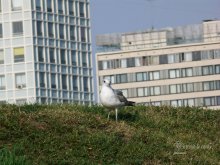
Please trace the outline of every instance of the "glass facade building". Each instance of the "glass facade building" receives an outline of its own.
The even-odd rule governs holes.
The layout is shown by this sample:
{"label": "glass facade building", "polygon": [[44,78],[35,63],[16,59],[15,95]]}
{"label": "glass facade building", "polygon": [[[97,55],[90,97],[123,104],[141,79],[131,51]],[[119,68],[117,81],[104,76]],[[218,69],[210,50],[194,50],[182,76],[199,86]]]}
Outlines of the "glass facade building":
{"label": "glass facade building", "polygon": [[48,103],[70,103],[74,102],[82,104],[92,104],[94,99],[93,92],[93,83],[91,41],[90,16],[90,4],[89,0],[0,0],[0,102],[17,103],[31,102]]}
{"label": "glass facade building", "polygon": [[220,33],[220,21],[206,20],[202,24],[185,26],[174,28],[167,28],[159,30],[151,30],[147,31],[121,34],[106,34],[97,36],[96,42],[98,49],[96,56],[98,80],[98,88],[100,87],[104,78],[110,79],[114,88],[122,90],[125,96],[131,100],[141,104],[150,105],[148,104],[157,105],[186,106],[198,106],[216,108],[220,108]]}

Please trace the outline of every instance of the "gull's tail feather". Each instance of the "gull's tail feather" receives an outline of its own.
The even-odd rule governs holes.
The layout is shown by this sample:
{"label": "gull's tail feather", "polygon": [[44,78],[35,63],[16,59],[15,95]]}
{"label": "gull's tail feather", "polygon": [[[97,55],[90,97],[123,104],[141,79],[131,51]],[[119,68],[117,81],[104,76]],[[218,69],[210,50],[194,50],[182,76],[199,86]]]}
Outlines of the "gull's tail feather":
{"label": "gull's tail feather", "polygon": [[125,106],[135,106],[135,102],[131,101],[127,101],[125,104]]}

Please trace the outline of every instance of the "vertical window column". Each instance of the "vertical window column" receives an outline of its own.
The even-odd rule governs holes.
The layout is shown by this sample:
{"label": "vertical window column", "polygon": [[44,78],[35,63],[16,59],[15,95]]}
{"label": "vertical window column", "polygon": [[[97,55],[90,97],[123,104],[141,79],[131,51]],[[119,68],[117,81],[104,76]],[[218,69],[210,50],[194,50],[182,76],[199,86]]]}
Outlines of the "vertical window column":
{"label": "vertical window column", "polygon": [[74,26],[72,24],[70,27],[70,40],[75,40],[75,33]]}
{"label": "vertical window column", "polygon": [[41,8],[41,0],[36,0],[36,10],[39,10],[40,12]]}
{"label": "vertical window column", "polygon": [[62,49],[61,51],[60,49],[61,62],[61,64],[66,64],[66,54],[64,49]]}
{"label": "vertical window column", "polygon": [[0,75],[0,90],[5,90],[6,89],[5,76],[4,75]]}
{"label": "vertical window column", "polygon": [[60,39],[64,39],[64,26],[65,25],[61,24],[59,26],[59,35]]}
{"label": "vertical window column", "polygon": [[79,5],[80,17],[85,17],[84,4],[83,2],[80,2]]}
{"label": "vertical window column", "polygon": [[81,30],[81,42],[86,42],[86,28],[85,27],[81,27],[80,32]]}
{"label": "vertical window column", "polygon": [[44,89],[45,85],[45,73],[44,72],[40,72],[39,75],[40,83],[40,87],[43,87]]}
{"label": "vertical window column", "polygon": [[55,63],[54,49],[52,48],[50,48],[49,51],[50,59],[50,63]]}
{"label": "vertical window column", "polygon": [[21,89],[25,87],[26,87],[26,80],[25,73],[18,73],[14,75],[16,76],[15,77],[16,83],[15,81],[16,85],[16,88]]}
{"label": "vertical window column", "polygon": [[21,21],[17,21],[19,22],[13,22],[12,24],[13,34],[14,36],[23,34],[23,22]]}
{"label": "vertical window column", "polygon": [[3,36],[2,24],[0,24],[0,38],[4,37]]}
{"label": "vertical window column", "polygon": [[43,47],[38,47],[38,61],[40,62],[44,62],[44,58]]}
{"label": "vertical window column", "polygon": [[47,0],[47,12],[52,12],[52,1],[51,0]]}
{"label": "vertical window column", "polygon": [[11,0],[12,10],[21,10],[22,8],[22,4],[23,0]]}
{"label": "vertical window column", "polygon": [[37,21],[37,36],[42,36],[42,22],[41,21]]}
{"label": "vertical window column", "polygon": [[73,0],[69,0],[69,15],[74,15],[74,4]]}
{"label": "vertical window column", "polygon": [[20,62],[24,62],[24,48],[22,47],[18,48],[14,48],[14,61],[15,63]]}
{"label": "vertical window column", "polygon": [[62,75],[62,89],[68,90],[67,89],[67,76],[66,75]]}
{"label": "vertical window column", "polygon": [[51,38],[55,37],[54,36],[54,32],[53,23],[50,23],[49,21],[48,26],[48,36]]}
{"label": "vertical window column", "polygon": [[0,50],[0,64],[4,64],[4,51],[2,50]]}
{"label": "vertical window column", "polygon": [[51,88],[56,89],[57,85],[56,84],[56,75],[57,74],[53,73],[51,75]]}

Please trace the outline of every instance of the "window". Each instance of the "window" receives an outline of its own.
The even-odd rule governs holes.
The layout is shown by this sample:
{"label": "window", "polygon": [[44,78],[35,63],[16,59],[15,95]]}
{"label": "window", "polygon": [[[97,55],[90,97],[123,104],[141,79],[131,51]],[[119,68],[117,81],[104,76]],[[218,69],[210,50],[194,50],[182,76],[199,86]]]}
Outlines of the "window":
{"label": "window", "polygon": [[50,59],[50,63],[55,63],[55,59],[54,50],[55,49],[51,48],[49,50]]}
{"label": "window", "polygon": [[214,81],[210,81],[206,82],[203,82],[203,90],[205,91],[214,90]]}
{"label": "window", "polygon": [[183,101],[183,105],[186,106],[192,106],[190,107],[194,106],[194,99],[184,99]]}
{"label": "window", "polygon": [[183,68],[182,71],[182,77],[189,77],[193,76],[193,69],[191,68]]}
{"label": "window", "polygon": [[77,76],[73,76],[72,83],[73,81],[73,90],[76,91],[78,90],[78,77]]}
{"label": "window", "polygon": [[214,50],[214,58],[216,59],[220,58],[220,49],[216,49],[218,50]]}
{"label": "window", "polygon": [[57,89],[56,82],[56,75],[57,74],[53,73],[51,75],[51,88],[55,89],[56,87]]}
{"label": "window", "polygon": [[2,10],[1,0],[0,1],[0,13]]}
{"label": "window", "polygon": [[86,28],[85,27],[81,27],[81,31],[80,29],[81,33],[81,40],[82,42],[86,42]]}
{"label": "window", "polygon": [[70,26],[70,40],[75,40],[75,33],[74,26]]}
{"label": "window", "polygon": [[175,107],[182,106],[182,100],[171,100],[170,102],[171,106]]}
{"label": "window", "polygon": [[49,21],[48,26],[48,33],[49,37],[54,37],[53,23],[50,23]]}
{"label": "window", "polygon": [[215,74],[220,74],[220,65],[215,65]]}
{"label": "window", "polygon": [[6,89],[5,76],[4,75],[0,75],[0,90],[5,90]]}
{"label": "window", "polygon": [[[77,64],[76,51],[72,50],[71,52],[72,56],[72,65],[74,66],[78,65]],[[100,63],[102,63],[101,60]]]}
{"label": "window", "polygon": [[143,97],[144,95],[144,88],[137,88],[137,96],[139,97]]}
{"label": "window", "polygon": [[147,73],[145,72],[138,72],[140,73],[136,73],[136,80],[139,81],[146,81],[147,79]]}
{"label": "window", "polygon": [[88,77],[83,77],[83,83],[84,91],[87,92],[89,91],[88,81]]}
{"label": "window", "polygon": [[182,92],[181,91],[181,85],[180,84],[176,85],[177,84],[173,85],[170,85],[170,94],[174,94]]}
{"label": "window", "polygon": [[168,64],[168,59],[167,55],[161,55],[160,57],[159,55],[159,60],[160,64]]}
{"label": "window", "polygon": [[21,10],[22,8],[22,4],[23,0],[12,0],[11,2],[12,6],[12,10]]}
{"label": "window", "polygon": [[213,97],[205,97],[204,100],[204,106],[214,106],[215,104],[215,98]]}
{"label": "window", "polygon": [[82,65],[83,67],[87,67],[87,55],[84,51],[82,54]]}
{"label": "window", "polygon": [[64,26],[65,25],[61,24],[59,26],[59,33],[60,31],[59,35],[61,39],[64,39]]}
{"label": "window", "polygon": [[41,0],[36,0],[36,10],[39,10],[40,12],[41,8]]}
{"label": "window", "polygon": [[201,59],[201,52],[199,51],[195,51],[197,52],[192,52],[192,61],[200,61]]}
{"label": "window", "polygon": [[43,47],[38,47],[38,61],[40,62],[44,62],[44,56],[43,51]]}
{"label": "window", "polygon": [[48,12],[52,12],[52,1],[51,0],[47,0],[47,10]]}
{"label": "window", "polygon": [[71,0],[69,2],[69,15],[74,15],[74,6],[73,8],[74,2]]}
{"label": "window", "polygon": [[181,60],[186,62],[191,61],[192,61],[192,52],[184,52],[186,53],[181,53]]}
{"label": "window", "polygon": [[220,90],[220,80],[216,80],[218,81],[215,81],[216,88],[214,89],[219,90]]}
{"label": "window", "polygon": [[116,83],[127,83],[128,82],[127,79],[127,74],[119,74],[117,75],[116,76]]}
{"label": "window", "polygon": [[67,89],[67,76],[66,75],[62,75],[62,89]]}
{"label": "window", "polygon": [[4,37],[3,36],[2,24],[0,24],[0,38]]}
{"label": "window", "polygon": [[38,36],[42,36],[42,22],[41,21],[37,21],[37,34]]}
{"label": "window", "polygon": [[15,63],[20,62],[24,62],[24,48],[22,47],[18,48],[14,48],[14,61]]}
{"label": "window", "polygon": [[214,52],[212,52],[208,50],[206,51],[202,51],[201,53],[201,57],[203,60],[212,59],[214,58]]}
{"label": "window", "polygon": [[39,74],[40,86],[40,87],[44,88],[45,86],[45,73],[44,72],[40,72]]}
{"label": "window", "polygon": [[61,62],[61,64],[66,64],[66,57],[65,50],[63,48],[61,51],[60,49]]}
{"label": "window", "polygon": [[180,61],[179,58],[179,54],[169,54],[168,57],[168,61],[169,65],[171,63],[178,63]]}
{"label": "window", "polygon": [[121,59],[121,66],[122,68],[126,68],[127,66],[127,60],[125,59]]}
{"label": "window", "polygon": [[0,50],[0,64],[4,64],[4,51],[2,50]]}
{"label": "window", "polygon": [[84,17],[85,16],[84,9],[84,3],[82,2],[79,3],[80,13],[80,17]]}
{"label": "window", "polygon": [[63,0],[58,0],[58,12],[61,14],[63,14]]}
{"label": "window", "polygon": [[179,78],[180,76],[180,70],[178,69],[172,69],[174,70],[169,70],[169,77],[170,79],[175,78]]}
{"label": "window", "polygon": [[151,96],[158,95],[160,95],[160,86],[155,86],[157,87],[150,87],[150,90]]}
{"label": "window", "polygon": [[151,58],[150,56],[151,62],[150,64],[153,65],[158,65],[159,63],[159,56],[152,56]]}
{"label": "window", "polygon": [[213,74],[213,67],[211,66],[203,66],[202,69],[203,75],[209,75]]}
{"label": "window", "polygon": [[63,14],[63,0],[58,0],[58,12],[61,14]]}
{"label": "window", "polygon": [[135,65],[136,67],[141,66],[147,66],[148,64],[148,58],[144,56],[142,57],[136,57],[135,60]]}
{"label": "window", "polygon": [[15,78],[16,88],[21,89],[26,87],[26,80],[25,73],[17,73],[16,75],[15,73]]}
{"label": "window", "polygon": [[192,92],[194,91],[194,88],[193,83],[185,83],[187,84],[182,84],[182,91],[183,93]]}
{"label": "window", "polygon": [[121,65],[119,64],[121,64],[119,59],[115,59],[114,62],[115,69],[116,68],[121,68]]}
{"label": "window", "polygon": [[160,79],[160,75],[159,71],[153,71],[155,72],[150,72],[149,75],[150,80],[159,80]]}
{"label": "window", "polygon": [[23,25],[22,21],[18,21],[20,22],[14,22],[12,23],[13,29],[12,27],[13,31],[13,35],[19,35],[23,34]]}
{"label": "window", "polygon": [[220,96],[218,96],[216,97],[217,103],[217,105],[220,105]]}
{"label": "window", "polygon": [[127,61],[127,67],[135,67],[135,58],[128,58]]}

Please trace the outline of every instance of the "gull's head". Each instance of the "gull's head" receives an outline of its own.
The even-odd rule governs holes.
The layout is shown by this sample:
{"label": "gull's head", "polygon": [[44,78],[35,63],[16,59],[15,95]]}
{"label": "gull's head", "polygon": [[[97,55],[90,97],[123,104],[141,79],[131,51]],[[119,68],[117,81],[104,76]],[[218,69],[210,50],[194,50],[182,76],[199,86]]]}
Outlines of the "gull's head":
{"label": "gull's head", "polygon": [[103,85],[106,86],[110,86],[111,85],[111,81],[108,79],[104,79],[103,81]]}

